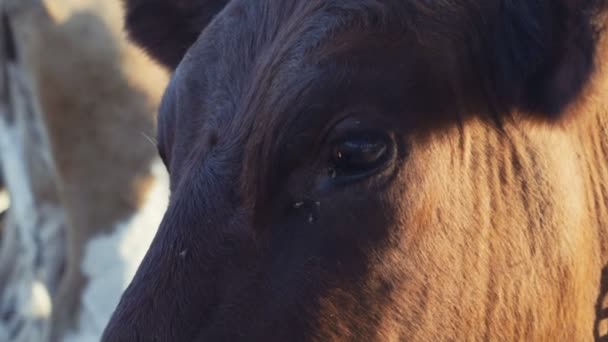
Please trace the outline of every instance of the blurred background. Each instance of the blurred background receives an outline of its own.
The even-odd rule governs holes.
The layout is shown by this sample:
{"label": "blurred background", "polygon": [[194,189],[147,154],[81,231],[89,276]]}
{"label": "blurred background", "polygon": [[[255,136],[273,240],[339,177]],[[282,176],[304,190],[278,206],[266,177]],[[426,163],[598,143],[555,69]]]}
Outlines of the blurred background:
{"label": "blurred background", "polygon": [[167,73],[128,41],[123,30],[121,4],[119,0],[0,0],[0,262],[0,341],[98,341],[122,292],[126,288],[154,235],[168,201],[168,176],[156,153],[155,132],[156,109],[168,79]]}

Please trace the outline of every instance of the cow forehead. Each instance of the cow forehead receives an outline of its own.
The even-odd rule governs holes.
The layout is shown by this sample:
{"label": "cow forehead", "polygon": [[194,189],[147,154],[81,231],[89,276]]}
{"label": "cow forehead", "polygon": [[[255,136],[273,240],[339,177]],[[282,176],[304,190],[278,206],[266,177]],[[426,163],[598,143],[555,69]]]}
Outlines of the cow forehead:
{"label": "cow forehead", "polygon": [[409,21],[395,15],[397,10],[404,11],[402,3],[394,1],[307,1],[288,0],[280,2],[270,1],[232,1],[201,34],[177,68],[170,86],[174,95],[188,98],[180,102],[188,107],[194,106],[223,117],[240,114],[239,120],[243,120],[242,113],[260,112],[262,102],[273,103],[273,96],[283,97],[287,92],[298,93],[294,88],[306,86],[306,77],[322,76],[317,72],[315,76],[313,70],[321,60],[327,60],[338,55],[348,55],[349,51],[365,49],[377,49],[377,43],[383,39],[387,41],[397,37],[404,39],[405,27],[409,25]]}
{"label": "cow forehead", "polygon": [[[367,81],[377,79],[384,90],[390,90],[391,96],[402,102],[406,80],[431,77],[418,75],[408,77],[408,70],[423,70],[400,59],[404,53],[407,59],[417,58],[422,60],[420,39],[430,43],[421,32],[428,29],[412,22],[420,14],[413,1],[308,1],[286,0],[280,2],[263,0],[258,2],[248,1],[232,1],[200,35],[177,68],[161,106],[161,115],[174,120],[177,116],[182,123],[174,140],[189,141],[181,145],[195,146],[194,140],[205,135],[201,130],[218,132],[226,145],[242,147],[259,145],[263,141],[276,141],[281,127],[299,113],[307,112],[310,104],[325,107],[331,105],[339,110],[341,105],[351,106],[369,96]],[[365,96],[345,96],[342,104],[335,104],[335,98],[328,98],[326,94],[333,91],[361,76],[362,89],[354,91]],[[359,68],[359,72],[352,72],[351,57],[362,54],[368,67]],[[334,68],[333,61],[345,57],[349,64]],[[389,78],[399,84],[399,88],[386,86]],[[407,97],[423,100],[428,96],[418,96],[412,93]],[[326,70],[319,64],[330,65],[334,69]],[[441,86],[447,82],[427,81]],[[430,87],[418,87],[420,94]],[[311,120],[298,120],[308,126]],[[396,102],[379,100],[387,105]],[[407,48],[398,45],[405,41]],[[327,116],[338,113],[327,111]],[[436,72],[444,77],[448,73]],[[398,54],[390,56],[393,50]]]}
{"label": "cow forehead", "polygon": [[[457,13],[467,9],[465,5],[448,6],[444,3],[422,6],[426,1],[366,0],[340,1],[303,0],[285,0],[280,2],[269,0],[254,1],[240,0],[232,0],[204,30],[197,41],[187,54],[185,61],[194,63],[206,49],[215,49],[223,58],[225,63],[245,64],[262,55],[267,58],[289,52],[302,54],[312,49],[318,48],[321,43],[345,30],[355,30],[361,33],[393,33],[417,35],[433,26],[449,27],[443,31],[448,31],[457,23],[449,18],[458,18]],[[440,16],[442,20],[426,20],[434,16]],[[237,61],[229,57],[238,57]]]}
{"label": "cow forehead", "polygon": [[[201,34],[176,69],[161,105],[159,124],[159,142],[165,149],[173,151],[172,174],[179,178],[187,159],[200,157],[204,152],[209,130],[217,132],[220,141],[217,145],[223,158],[229,155],[238,155],[232,165],[241,167],[271,158],[277,153],[266,151],[262,155],[256,151],[262,146],[278,145],[280,129],[297,114],[304,112],[303,108],[311,104],[309,92],[320,85],[329,88],[327,78],[335,78],[334,72],[324,74],[318,63],[322,59],[333,59],[329,55],[347,54],[351,50],[364,46],[372,39],[367,33],[389,26],[381,17],[387,16],[386,6],[380,2],[365,6],[364,2],[300,1],[285,0],[280,2],[272,1],[232,1]],[[256,178],[258,173],[263,176],[265,172],[256,167],[254,172],[243,172],[247,178]],[[322,105],[323,91],[313,90],[321,95],[312,98]],[[303,125],[310,125],[312,120],[298,120]],[[320,122],[336,112],[328,112]],[[226,146],[232,151],[223,151]],[[243,179],[242,183],[252,183]],[[329,103],[335,99],[326,99]]]}

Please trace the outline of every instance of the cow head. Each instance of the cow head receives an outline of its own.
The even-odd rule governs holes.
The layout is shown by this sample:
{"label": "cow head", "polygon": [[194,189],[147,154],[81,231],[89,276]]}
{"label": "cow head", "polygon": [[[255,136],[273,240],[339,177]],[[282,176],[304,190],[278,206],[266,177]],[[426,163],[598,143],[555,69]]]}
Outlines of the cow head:
{"label": "cow head", "polygon": [[[538,198],[522,199],[535,182],[522,184],[532,174],[535,160],[518,156],[517,144],[504,146],[511,159],[499,147],[513,120],[559,121],[593,75],[598,30],[594,23],[603,1],[485,1],[359,0],[353,1],[127,0],[127,28],[133,39],[174,72],[159,112],[158,148],[171,176],[171,202],[152,245],[105,332],[104,341],[275,340],[283,341],[340,338],[364,340],[419,336],[430,339],[477,330],[477,323],[486,327],[486,333],[541,317],[536,309],[544,305],[548,317],[566,318],[556,302],[570,303],[547,289],[546,304],[539,294],[552,281],[566,281],[541,268],[544,259],[533,259],[529,240],[540,246],[560,240],[555,234],[526,237],[528,210],[545,195],[539,185]],[[521,313],[498,299],[518,290],[511,281],[533,289],[520,297]],[[493,188],[494,170],[501,190],[501,178],[514,195]],[[531,323],[537,333],[550,331],[546,325]],[[547,225],[559,218],[547,214]],[[526,281],[532,270],[539,279]],[[510,159],[509,169],[499,167]]]}

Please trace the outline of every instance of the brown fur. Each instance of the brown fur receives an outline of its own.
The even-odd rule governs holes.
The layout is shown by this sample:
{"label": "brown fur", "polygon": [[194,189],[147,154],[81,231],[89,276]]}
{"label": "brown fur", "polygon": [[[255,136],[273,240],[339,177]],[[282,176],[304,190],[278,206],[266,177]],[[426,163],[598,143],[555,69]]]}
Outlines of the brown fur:
{"label": "brown fur", "polygon": [[[172,203],[145,259],[107,327],[103,341],[168,340],[298,340],[419,341],[478,340],[587,341],[605,336],[606,265],[608,261],[608,44],[606,5],[603,1],[373,1],[329,2],[313,1],[196,1],[203,10],[225,3],[214,20],[196,20],[196,12],[189,14],[184,31],[175,30],[175,41],[151,24],[156,21],[169,28],[176,18],[159,16],[158,7],[185,7],[161,0],[130,0],[127,23],[133,38],[152,55],[176,70],[160,110],[159,149],[172,176]],[[392,133],[397,152],[385,168],[359,180],[333,180],[327,171],[328,138],[344,116],[361,120],[363,128]],[[183,50],[184,39],[192,44],[180,61],[172,55]]]}
{"label": "brown fur", "polygon": [[6,2],[8,13],[18,46],[19,57],[30,78],[33,90],[41,110],[41,122],[50,140],[50,152],[57,174],[56,178],[59,200],[66,212],[67,228],[67,253],[65,271],[59,290],[54,299],[50,341],[60,340],[66,332],[77,328],[82,292],[88,281],[80,270],[87,242],[96,237],[114,230],[116,224],[130,217],[141,205],[148,192],[152,178],[149,172],[150,163],[156,158],[156,149],[147,137],[154,136],[155,124],[155,112],[161,92],[167,81],[166,73],[146,56],[128,43],[121,24],[122,11],[118,2],[80,0],[76,1],[48,2],[19,0]]}

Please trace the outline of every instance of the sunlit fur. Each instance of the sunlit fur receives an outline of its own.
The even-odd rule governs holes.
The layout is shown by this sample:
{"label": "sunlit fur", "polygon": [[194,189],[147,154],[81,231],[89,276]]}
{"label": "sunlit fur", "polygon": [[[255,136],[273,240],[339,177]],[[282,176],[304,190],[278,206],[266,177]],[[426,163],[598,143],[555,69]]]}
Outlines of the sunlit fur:
{"label": "sunlit fur", "polygon": [[[603,1],[380,1],[229,1],[210,23],[191,13],[184,27],[201,35],[178,35],[173,41],[151,23],[172,27],[172,17],[161,17],[157,8],[178,12],[196,2],[128,0],[127,26],[137,43],[175,71],[159,114],[159,149],[171,174],[172,201],[150,250],[106,329],[104,341],[160,340],[395,341],[491,340],[586,341],[603,335],[603,268],[608,260],[606,229],[608,222],[608,36],[604,33],[605,5]],[[316,181],[323,175],[320,138],[343,113],[356,112],[397,135],[398,153],[391,178],[376,177],[343,187],[318,188]],[[227,2],[198,1],[198,9],[215,8]],[[307,212],[288,209],[304,198]]]}

